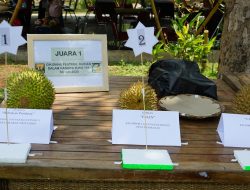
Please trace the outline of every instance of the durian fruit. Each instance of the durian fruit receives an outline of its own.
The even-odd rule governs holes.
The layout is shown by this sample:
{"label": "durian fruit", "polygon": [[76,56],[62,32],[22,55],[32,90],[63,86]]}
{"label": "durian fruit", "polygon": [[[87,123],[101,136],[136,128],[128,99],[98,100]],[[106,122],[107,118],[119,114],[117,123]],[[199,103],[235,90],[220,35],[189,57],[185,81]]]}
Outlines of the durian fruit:
{"label": "durian fruit", "polygon": [[245,114],[250,114],[250,85],[245,85],[247,86],[243,86],[239,92],[237,93],[236,94],[232,104],[233,111],[234,113]]}
{"label": "durian fruit", "polygon": [[[143,84],[142,82],[138,82],[133,84],[127,89],[122,91],[120,95],[119,102],[120,107],[123,109],[142,110],[144,109],[143,98],[142,94]],[[156,110],[157,108],[157,96],[153,88],[148,85],[146,83],[144,87],[145,91],[145,109],[148,110]]]}
{"label": "durian fruit", "polygon": [[28,69],[26,70],[18,73],[14,73],[10,75],[7,79],[7,107],[10,108],[17,108],[38,109],[50,109],[55,99],[55,91],[53,86],[51,82],[40,72],[34,70]]}
{"label": "durian fruit", "polygon": [[0,105],[1,103],[4,99],[4,89],[0,88]]}

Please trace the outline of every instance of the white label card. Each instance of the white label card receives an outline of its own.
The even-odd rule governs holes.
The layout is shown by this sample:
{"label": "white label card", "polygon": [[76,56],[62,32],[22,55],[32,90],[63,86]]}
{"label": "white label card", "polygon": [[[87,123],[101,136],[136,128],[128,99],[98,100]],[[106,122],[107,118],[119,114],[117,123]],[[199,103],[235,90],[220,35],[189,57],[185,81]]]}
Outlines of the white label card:
{"label": "white label card", "polygon": [[[14,143],[30,143],[49,144],[50,140],[53,130],[53,121],[52,110],[46,110],[26,109],[7,109],[8,126],[9,138],[9,142]],[[7,136],[6,113],[6,108],[0,108],[0,142],[8,142]]]}
{"label": "white label card", "polygon": [[[165,111],[148,111],[138,110],[113,110],[112,135],[112,144],[121,144],[142,145],[146,145],[146,138],[147,140],[147,145],[166,146],[181,146],[181,142],[179,120],[179,113],[170,111],[169,112]],[[146,125],[144,124],[146,120]]]}
{"label": "white label card", "polygon": [[229,147],[250,147],[250,140],[249,136],[250,132],[250,115],[234,114],[223,113],[221,116],[217,130],[223,145]]}

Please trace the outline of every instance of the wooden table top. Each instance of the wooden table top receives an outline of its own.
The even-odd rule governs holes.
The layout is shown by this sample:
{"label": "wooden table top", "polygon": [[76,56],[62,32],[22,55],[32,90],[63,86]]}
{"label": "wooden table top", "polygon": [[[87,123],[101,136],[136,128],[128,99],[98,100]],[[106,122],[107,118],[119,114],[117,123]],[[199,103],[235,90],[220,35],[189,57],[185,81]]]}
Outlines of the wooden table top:
{"label": "wooden table top", "polygon": [[[117,101],[120,91],[139,79],[134,77],[110,77],[110,92],[77,93],[57,94],[53,108],[55,123],[58,128],[53,134],[51,141],[57,141],[59,144],[42,145],[33,143],[31,153],[36,153],[35,157],[29,157],[26,164],[0,164],[0,178],[5,179],[39,179],[84,180],[121,180],[144,181],[193,181],[204,182],[249,183],[250,177],[250,173],[242,170],[238,163],[232,163],[233,155],[233,148],[225,148],[215,142],[219,140],[216,130],[218,123],[218,119],[194,120],[188,120],[180,119],[180,125],[182,142],[189,142],[181,147],[148,147],[156,149],[167,149],[174,163],[180,164],[172,171],[134,170],[128,170],[122,169],[120,165],[113,164],[116,161],[121,161],[120,154],[122,148],[145,148],[142,146],[129,146],[113,145],[107,140],[111,139],[112,113],[112,108],[118,108]],[[219,100],[226,108],[228,112],[234,92],[222,81],[217,81]]]}

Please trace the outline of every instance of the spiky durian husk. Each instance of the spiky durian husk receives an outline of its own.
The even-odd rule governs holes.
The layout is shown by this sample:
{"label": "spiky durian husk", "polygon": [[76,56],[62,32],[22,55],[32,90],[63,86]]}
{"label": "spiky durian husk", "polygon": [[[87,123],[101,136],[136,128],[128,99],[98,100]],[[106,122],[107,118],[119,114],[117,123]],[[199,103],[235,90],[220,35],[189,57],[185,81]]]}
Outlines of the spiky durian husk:
{"label": "spiky durian husk", "polygon": [[37,71],[29,69],[30,70],[26,70],[19,73],[14,73],[10,75],[7,79],[7,91],[8,95],[7,100],[7,107],[12,108],[16,108],[39,109],[50,109],[54,101],[55,97],[55,91],[53,86],[51,82],[41,73]]}
{"label": "spiky durian husk", "polygon": [[1,89],[0,87],[0,105],[1,103],[4,99],[4,89]]}
{"label": "spiky durian husk", "polygon": [[[143,98],[142,93],[143,83],[141,82],[137,82],[132,85],[127,89],[122,91],[120,95],[119,102],[121,108],[123,109],[142,110],[144,109]],[[157,108],[157,96],[154,90],[149,85],[145,85],[144,87],[145,91],[145,109],[148,110],[156,110]]]}
{"label": "spiky durian husk", "polygon": [[234,113],[245,114],[250,114],[250,85],[245,85],[247,86],[243,86],[241,90],[236,94],[234,99],[233,102],[232,106]]}

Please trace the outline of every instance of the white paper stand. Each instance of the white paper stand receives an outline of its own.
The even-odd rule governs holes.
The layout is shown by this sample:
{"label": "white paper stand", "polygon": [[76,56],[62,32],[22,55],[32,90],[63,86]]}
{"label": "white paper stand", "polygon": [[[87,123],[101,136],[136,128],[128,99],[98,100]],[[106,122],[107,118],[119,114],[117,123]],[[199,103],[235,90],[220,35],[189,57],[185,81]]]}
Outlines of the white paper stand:
{"label": "white paper stand", "polygon": [[217,131],[221,140],[223,145],[226,147],[250,147],[250,140],[249,136],[250,132],[250,115],[238,114],[236,114],[222,113],[218,126]]}
{"label": "white paper stand", "polygon": [[0,144],[0,163],[25,163],[26,161],[31,148],[31,144]]}
{"label": "white paper stand", "polygon": [[250,151],[246,150],[234,150],[234,155],[237,160],[242,168],[244,170],[249,171],[250,169]]}
{"label": "white paper stand", "polygon": [[[140,145],[144,145],[146,144],[152,146],[181,146],[181,140],[179,120],[179,113],[172,111],[155,111],[147,110],[145,113],[144,110],[119,110],[113,109],[112,134],[112,144],[121,144]],[[144,113],[147,118],[146,122],[147,132],[147,141],[146,143],[145,131],[146,133],[145,124],[145,120]]]}
{"label": "white paper stand", "polygon": [[36,109],[15,109],[9,108],[7,109],[8,121],[8,137],[7,135],[6,114],[6,110],[0,107],[0,123],[1,121],[0,130],[0,142],[19,143],[28,143],[49,144],[50,142],[51,136],[53,132],[54,127],[53,122],[53,115],[52,110]]}
{"label": "white paper stand", "polygon": [[123,149],[122,152],[123,168],[130,169],[143,169],[147,170],[151,169],[158,170],[172,170],[173,168],[173,164],[167,150],[162,150],[136,149]]}

